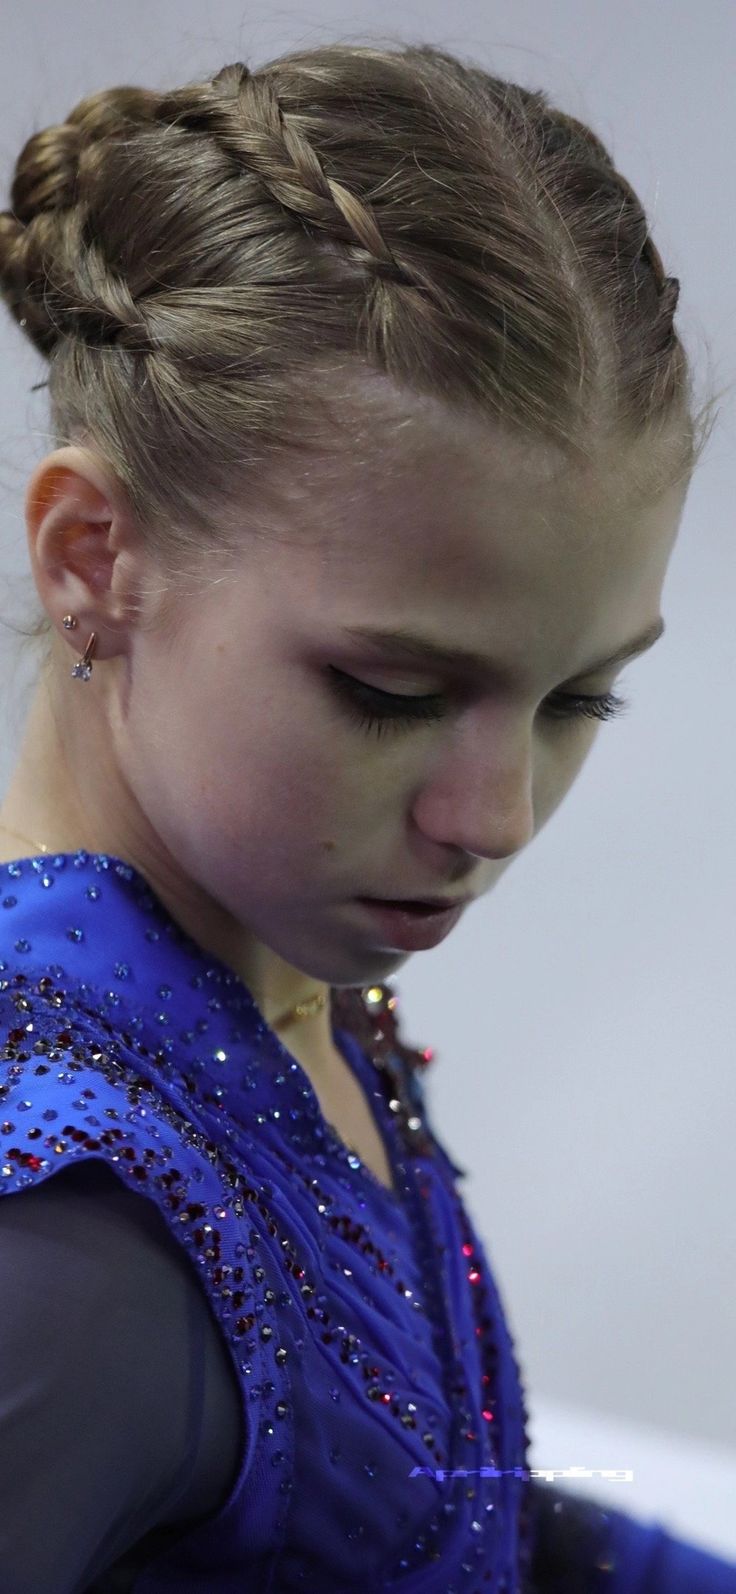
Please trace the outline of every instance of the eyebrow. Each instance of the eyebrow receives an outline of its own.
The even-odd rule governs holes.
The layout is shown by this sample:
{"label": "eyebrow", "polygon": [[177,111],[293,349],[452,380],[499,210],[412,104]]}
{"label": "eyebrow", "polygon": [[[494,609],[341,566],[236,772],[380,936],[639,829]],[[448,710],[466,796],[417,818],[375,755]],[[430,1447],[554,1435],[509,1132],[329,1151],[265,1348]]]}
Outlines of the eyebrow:
{"label": "eyebrow", "polygon": [[[462,647],[447,647],[405,629],[391,630],[361,626],[346,626],[345,633],[356,640],[367,642],[383,652],[392,652],[432,664],[460,668],[477,675],[483,675],[494,668],[493,662],[482,655]],[[571,680],[595,673],[638,656],[653,646],[665,631],[665,621],[661,616],[639,636],[624,644],[608,657],[592,662],[575,673]]]}

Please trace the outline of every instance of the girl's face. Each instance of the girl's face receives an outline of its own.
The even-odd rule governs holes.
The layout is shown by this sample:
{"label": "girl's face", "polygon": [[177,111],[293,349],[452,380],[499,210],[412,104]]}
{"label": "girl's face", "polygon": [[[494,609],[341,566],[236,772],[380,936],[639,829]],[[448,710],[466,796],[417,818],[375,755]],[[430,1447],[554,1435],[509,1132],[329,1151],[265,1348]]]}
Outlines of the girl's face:
{"label": "girl's face", "polygon": [[[385,949],[356,897],[483,896],[546,823],[567,793],[599,734],[599,717],[564,717],[560,694],[598,696],[611,692],[623,666],[598,664],[654,626],[687,489],[681,485],[643,508],[626,503],[624,460],[582,481],[547,451],[425,406],[409,417],[404,404],[401,423],[376,446],[323,472],[316,466],[275,538],[248,539],[248,504],[243,505],[243,556],[233,573],[192,594],[168,596],[165,624],[122,622],[124,587],[141,571],[117,520],[108,582],[97,556],[94,589],[80,586],[87,573],[79,543],[64,586],[64,526],[94,520],[98,541],[110,535],[110,508],[86,451],[61,450],[54,507],[44,519],[30,515],[39,590],[58,627],[65,612],[89,613],[72,636],[58,635],[57,720],[66,733],[65,804],[69,812],[71,771],[84,771],[84,813],[95,817],[94,844],[138,866],[184,928],[241,975],[265,1012],[283,1009],[321,981],[339,986],[389,979],[409,954]],[[446,648],[477,654],[477,667],[433,661],[354,635],[354,629],[410,632]],[[69,667],[94,627],[100,636],[92,679],[83,686],[69,678]]]}

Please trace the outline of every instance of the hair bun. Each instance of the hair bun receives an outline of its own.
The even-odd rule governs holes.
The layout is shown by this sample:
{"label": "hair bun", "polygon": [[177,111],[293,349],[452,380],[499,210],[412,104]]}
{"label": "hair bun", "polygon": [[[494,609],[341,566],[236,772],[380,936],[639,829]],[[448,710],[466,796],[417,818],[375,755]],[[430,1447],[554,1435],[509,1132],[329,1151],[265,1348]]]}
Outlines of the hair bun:
{"label": "hair bun", "polygon": [[155,121],[161,96],[151,91],[133,86],[122,85],[87,96],[74,107],[66,120],[35,133],[28,139],[17,160],[11,195],[12,212],[27,226],[41,213],[70,207],[76,201],[80,160],[83,151],[106,140],[125,135],[132,126]]}
{"label": "hair bun", "polygon": [[675,277],[667,277],[663,284],[660,297],[663,304],[668,314],[674,316],[678,306],[681,289],[681,285],[680,280]]}
{"label": "hair bun", "polygon": [[42,252],[48,245],[53,223],[42,224],[41,235],[33,223],[73,204],[79,162],[80,138],[78,130],[66,124],[59,124],[32,135],[25,144],[17,160],[11,194],[11,210],[0,212],[0,284],[5,300],[19,325],[29,328],[29,334],[39,351],[48,355],[57,336],[40,304],[30,303],[29,282],[38,274]]}
{"label": "hair bun", "polygon": [[81,129],[67,122],[41,130],[29,138],[18,156],[11,191],[11,209],[0,213],[0,289],[11,312],[39,351],[48,358],[59,335],[38,294],[30,291],[32,282],[44,281],[47,259],[54,254],[55,214],[71,208],[75,204],[80,156],[84,141]]}
{"label": "hair bun", "polygon": [[66,121],[35,132],[23,146],[16,163],[11,192],[11,209],[0,213],[0,291],[18,323],[25,328],[36,348],[47,358],[51,354],[59,336],[58,324],[51,317],[38,286],[48,280],[48,269],[56,250],[56,214],[71,210],[85,196],[85,155],[94,163],[94,146],[128,135],[132,125],[155,122],[161,97],[153,91],[122,85],[85,97],[72,109]]}
{"label": "hair bun", "polygon": [[50,127],[32,136],[23,148],[17,162],[11,197],[13,215],[25,226],[29,225],[42,213],[67,208],[74,203],[81,143],[79,130],[67,123]]}

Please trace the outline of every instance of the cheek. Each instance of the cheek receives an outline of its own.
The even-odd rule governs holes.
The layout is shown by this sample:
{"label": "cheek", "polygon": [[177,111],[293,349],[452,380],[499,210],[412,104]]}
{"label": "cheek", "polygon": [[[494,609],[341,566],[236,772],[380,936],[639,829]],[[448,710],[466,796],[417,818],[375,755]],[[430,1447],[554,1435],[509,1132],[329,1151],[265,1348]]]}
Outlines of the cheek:
{"label": "cheek", "polygon": [[538,756],[535,770],[534,793],[535,833],[539,832],[556,811],[573,785],[593,746],[602,727],[592,721],[582,729],[576,728],[556,744],[552,741]]}
{"label": "cheek", "polygon": [[178,816],[190,837],[207,824],[251,850],[282,835],[289,849],[297,835],[318,845],[354,834],[356,815],[363,815],[387,790],[397,788],[407,761],[397,745],[394,759],[384,750],[381,756],[350,727],[341,724],[321,693],[308,682],[277,678],[272,670],[264,672],[225,669],[232,660],[215,653],[192,656],[183,672],[181,656],[147,657],[136,666],[120,732],[120,761],[141,806],[161,819],[166,812],[174,824]]}
{"label": "cheek", "polygon": [[[208,739],[209,758],[197,762],[202,800],[211,802],[225,824],[247,829],[249,846],[268,843],[269,851],[281,839],[286,850],[311,845],[316,835],[338,837],[346,832],[361,792],[360,770],[345,748],[344,741],[328,731],[315,714],[277,715],[275,706],[237,724],[228,723]],[[215,757],[214,740],[218,740],[219,756]]]}

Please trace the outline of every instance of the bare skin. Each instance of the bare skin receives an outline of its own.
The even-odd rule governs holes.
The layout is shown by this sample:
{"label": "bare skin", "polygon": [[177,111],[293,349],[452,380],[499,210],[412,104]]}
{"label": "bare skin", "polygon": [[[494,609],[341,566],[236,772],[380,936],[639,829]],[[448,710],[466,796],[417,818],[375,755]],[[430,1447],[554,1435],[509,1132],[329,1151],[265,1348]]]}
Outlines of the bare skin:
{"label": "bare skin", "polygon": [[[543,706],[552,692],[600,694],[613,690],[622,665],[591,673],[589,667],[655,622],[688,486],[680,482],[646,505],[627,500],[625,459],[576,476],[551,452],[406,396],[386,403],[387,431],[377,432],[375,463],[346,458],[322,480],[316,470],[288,542],[248,540],[248,506],[243,504],[243,564],[195,592],[170,592],[134,536],[122,488],[87,445],[56,450],[36,467],[26,493],[26,530],[37,592],[55,628],[52,666],[35,690],[17,763],[0,810],[0,860],[30,855],[5,826],[60,850],[102,850],[133,863],[183,928],[243,978],[269,1024],[317,991],[390,979],[409,955],[380,947],[355,897],[483,896],[546,823],[567,794],[602,728],[596,719],[548,719]],[[364,1142],[367,1163],[387,1182],[385,1155],[367,1104],[333,1041],[329,1000],[323,1012],[284,1029],[283,1040],[311,1077],[327,1118]],[[330,664],[384,691],[410,696],[443,693],[448,709],[438,721],[388,727],[380,738],[360,727],[330,686]],[[484,654],[488,671],[475,680],[417,661],[379,655],[345,635],[345,626],[369,625],[413,630]],[[74,680],[69,673],[94,629],[98,638],[90,681]],[[80,620],[70,633],[61,624],[67,612]]]}

